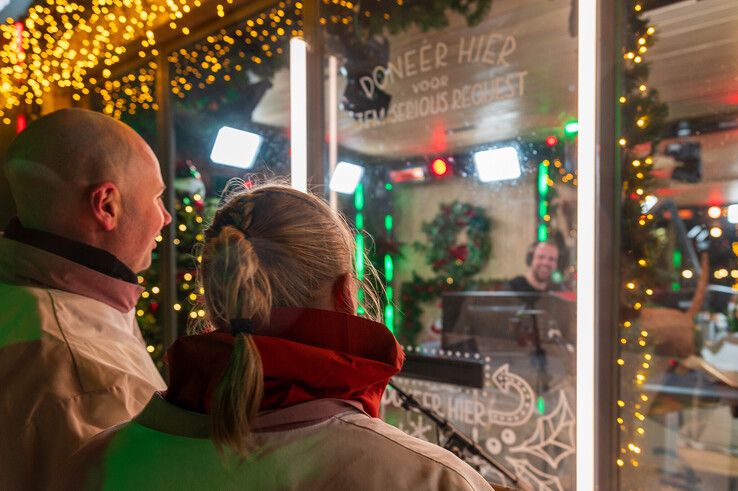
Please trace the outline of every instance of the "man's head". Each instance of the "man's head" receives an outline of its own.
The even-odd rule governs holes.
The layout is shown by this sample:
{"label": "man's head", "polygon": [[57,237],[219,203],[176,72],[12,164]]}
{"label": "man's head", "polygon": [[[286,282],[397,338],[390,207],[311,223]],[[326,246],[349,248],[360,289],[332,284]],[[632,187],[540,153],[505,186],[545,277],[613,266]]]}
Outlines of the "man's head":
{"label": "man's head", "polygon": [[161,198],[164,187],[157,159],[145,141],[127,125],[101,114],[81,109],[62,109],[38,119],[16,137],[9,147],[4,167],[21,223],[26,227],[42,230],[92,245],[110,252],[134,271],[141,271],[150,265],[151,250],[155,247],[155,238],[163,226],[172,220],[164,208]]}
{"label": "man's head", "polygon": [[529,270],[530,275],[539,283],[549,283],[553,272],[557,269],[559,254],[559,249],[554,243],[548,242],[536,242],[530,246],[526,260]]}

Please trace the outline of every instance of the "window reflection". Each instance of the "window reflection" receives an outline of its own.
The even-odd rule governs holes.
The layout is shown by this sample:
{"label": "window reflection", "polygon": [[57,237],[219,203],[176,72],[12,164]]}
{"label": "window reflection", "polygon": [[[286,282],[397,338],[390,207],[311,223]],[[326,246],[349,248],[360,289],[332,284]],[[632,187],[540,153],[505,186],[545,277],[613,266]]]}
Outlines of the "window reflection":
{"label": "window reflection", "polygon": [[[497,462],[538,489],[574,489],[574,392],[577,170],[576,141],[576,29],[571,1],[474,2],[468,11],[452,3],[394,2],[358,5],[359,17],[342,18],[341,9],[328,3],[325,12],[328,163],[336,205],[357,227],[356,248],[368,252],[369,264],[357,253],[358,271],[373,266],[383,273],[386,324],[406,347],[407,363],[395,383],[469,435]],[[426,416],[404,410],[398,392],[388,388],[384,402],[384,418],[409,433],[445,445],[449,441]],[[491,482],[512,484],[505,474],[467,451],[466,456]],[[359,181],[350,180],[346,170],[358,168]]]}
{"label": "window reflection", "polygon": [[735,87],[738,47],[733,2],[715,0],[707,2],[631,2],[630,23],[623,35],[626,40],[624,55],[625,83],[622,102],[624,199],[623,228],[623,317],[621,321],[620,391],[619,408],[620,443],[616,459],[623,470],[621,489],[735,489],[738,464],[738,365],[735,308],[738,272],[735,224],[730,209],[736,203],[734,163],[738,157]]}

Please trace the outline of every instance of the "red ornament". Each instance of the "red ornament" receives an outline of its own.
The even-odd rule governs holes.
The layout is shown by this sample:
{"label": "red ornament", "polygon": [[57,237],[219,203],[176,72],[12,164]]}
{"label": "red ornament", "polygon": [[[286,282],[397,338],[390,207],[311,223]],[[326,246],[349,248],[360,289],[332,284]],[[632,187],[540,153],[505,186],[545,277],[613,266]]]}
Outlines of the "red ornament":
{"label": "red ornament", "polygon": [[158,311],[159,307],[159,303],[157,302],[151,302],[149,306],[149,310],[151,313],[155,313]]}
{"label": "red ornament", "polygon": [[466,244],[461,245],[450,248],[449,252],[455,259],[463,261],[467,259],[468,253],[468,248]]}

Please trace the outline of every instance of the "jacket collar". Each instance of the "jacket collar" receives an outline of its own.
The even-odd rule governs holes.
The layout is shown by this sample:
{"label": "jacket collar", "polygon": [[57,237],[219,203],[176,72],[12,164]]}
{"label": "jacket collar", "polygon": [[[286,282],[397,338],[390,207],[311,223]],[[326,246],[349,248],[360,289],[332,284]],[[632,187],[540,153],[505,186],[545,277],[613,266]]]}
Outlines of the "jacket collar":
{"label": "jacket collar", "polygon": [[[155,393],[147,405],[134,420],[138,424],[157,431],[185,437],[205,439],[212,437],[212,425],[210,416],[180,408],[163,398],[161,393]],[[339,414],[349,412],[362,412],[361,406],[353,402],[335,399],[322,399],[302,403],[285,409],[260,413],[254,422],[253,431],[259,433],[264,432],[283,431],[317,424]]]}
{"label": "jacket collar", "polygon": [[[378,415],[381,398],[389,379],[401,370],[404,357],[402,349],[385,325],[355,316],[323,310],[292,308],[278,308],[273,310],[270,325],[257,330],[252,338],[261,356],[264,379],[264,394],[261,405],[261,411],[281,409],[305,402],[320,399],[338,399],[358,402],[367,414],[374,417]],[[191,411],[208,414],[213,396],[228,364],[235,337],[228,333],[216,331],[210,333],[179,338],[167,353],[170,377],[166,400]]]}
{"label": "jacket collar", "polygon": [[137,284],[136,274],[111,253],[88,244],[69,239],[49,232],[23,227],[19,219],[15,217],[10,220],[4,231],[4,237],[43,250],[107,275],[133,284]]}
{"label": "jacket collar", "polygon": [[[27,237],[26,233],[21,234],[22,240],[12,239],[17,236],[17,229],[10,228],[10,235],[0,236],[0,281],[8,283],[57,289],[77,294],[97,300],[125,313],[134,308],[143,289],[135,283],[135,275],[131,272],[134,282],[124,280],[58,254],[53,251],[56,247],[37,243],[38,239],[45,237],[46,233],[33,232],[32,245],[26,242]],[[88,248],[103,252],[85,244],[79,244],[84,247],[79,250],[84,252]],[[58,244],[58,237],[48,233],[53,243]]]}

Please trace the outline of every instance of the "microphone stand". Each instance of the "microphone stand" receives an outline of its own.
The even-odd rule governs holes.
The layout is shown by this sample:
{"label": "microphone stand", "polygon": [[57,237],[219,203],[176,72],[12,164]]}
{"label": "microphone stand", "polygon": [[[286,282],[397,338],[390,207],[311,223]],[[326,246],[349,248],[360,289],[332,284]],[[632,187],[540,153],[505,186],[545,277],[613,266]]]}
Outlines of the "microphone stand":
{"label": "microphone stand", "polygon": [[442,446],[463,459],[463,453],[465,450],[474,455],[478,456],[500,472],[511,481],[514,485],[518,485],[518,480],[517,476],[495,461],[495,459],[480,446],[469,437],[463,433],[440,415],[431,409],[424,406],[410,394],[405,392],[390,381],[388,385],[398,392],[402,400],[402,407],[406,410],[414,409],[431,419],[447,438],[446,443]]}

